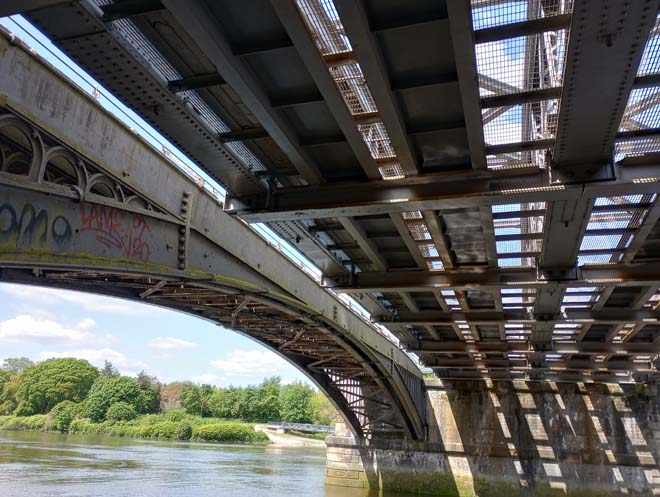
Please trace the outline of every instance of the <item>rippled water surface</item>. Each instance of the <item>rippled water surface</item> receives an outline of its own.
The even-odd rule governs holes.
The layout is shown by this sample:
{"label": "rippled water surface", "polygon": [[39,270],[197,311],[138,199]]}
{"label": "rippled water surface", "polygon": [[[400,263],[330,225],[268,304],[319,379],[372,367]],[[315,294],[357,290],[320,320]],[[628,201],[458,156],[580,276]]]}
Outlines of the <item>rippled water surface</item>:
{"label": "rippled water surface", "polygon": [[341,497],[343,492],[324,488],[325,451],[321,448],[287,448],[212,444],[161,442],[41,433],[8,432],[0,430],[0,497],[50,496],[81,497],[185,497],[235,496],[244,497],[281,496],[312,497]]}

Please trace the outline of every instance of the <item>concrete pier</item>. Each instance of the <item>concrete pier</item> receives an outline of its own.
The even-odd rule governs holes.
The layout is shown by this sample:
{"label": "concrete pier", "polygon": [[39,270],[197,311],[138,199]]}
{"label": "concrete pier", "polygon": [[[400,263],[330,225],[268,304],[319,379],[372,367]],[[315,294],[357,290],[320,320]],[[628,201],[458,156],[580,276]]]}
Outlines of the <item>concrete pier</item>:
{"label": "concrete pier", "polygon": [[649,386],[477,381],[450,382],[434,380],[428,382],[429,436],[426,443],[411,443],[401,440],[373,440],[360,445],[347,433],[327,439],[327,484],[357,488],[462,497],[562,496],[660,496],[660,394],[658,384]]}

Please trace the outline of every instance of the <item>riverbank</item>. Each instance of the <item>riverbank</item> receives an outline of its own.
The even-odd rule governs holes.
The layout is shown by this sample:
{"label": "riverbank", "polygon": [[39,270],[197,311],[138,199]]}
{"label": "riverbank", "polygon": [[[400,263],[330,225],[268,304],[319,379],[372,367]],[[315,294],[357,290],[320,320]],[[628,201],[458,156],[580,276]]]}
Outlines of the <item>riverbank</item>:
{"label": "riverbank", "polygon": [[205,418],[188,415],[179,411],[173,411],[166,414],[142,415],[131,421],[123,421],[95,423],[85,418],[74,418],[64,426],[50,415],[16,416],[0,416],[0,430],[17,431],[57,432],[84,435],[104,435],[113,437],[160,440],[214,442],[254,444],[267,444],[271,442],[265,433],[255,430],[254,424],[215,418]]}
{"label": "riverbank", "polygon": [[257,424],[254,429],[259,432],[266,434],[271,443],[276,446],[291,447],[312,447],[325,448],[325,441],[317,438],[301,436],[287,433],[279,433],[275,430],[268,429],[267,425],[263,424]]}

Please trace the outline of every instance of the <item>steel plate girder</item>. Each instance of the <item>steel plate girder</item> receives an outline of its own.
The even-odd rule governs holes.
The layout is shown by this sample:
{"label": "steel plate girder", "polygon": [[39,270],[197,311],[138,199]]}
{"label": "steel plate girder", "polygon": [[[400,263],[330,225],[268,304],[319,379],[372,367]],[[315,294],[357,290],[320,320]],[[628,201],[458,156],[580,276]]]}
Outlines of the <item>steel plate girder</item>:
{"label": "steel plate girder", "polygon": [[69,0],[4,0],[0,5],[0,17],[4,17],[22,13],[29,10],[39,9],[51,7],[59,4],[68,3]]}
{"label": "steel plate girder", "polygon": [[[422,340],[417,348],[410,349],[410,352],[428,355],[478,353],[484,354],[511,353],[526,355],[532,355],[538,352],[526,342],[494,342],[482,341],[475,343],[469,343],[462,341],[448,341],[440,342],[436,341]],[[573,343],[553,342],[548,350],[544,350],[544,353],[596,355],[617,353],[626,354],[660,354],[660,342],[636,342],[616,343],[582,342]]]}
{"label": "steel plate girder", "polygon": [[464,322],[477,325],[496,324],[505,322],[516,323],[533,323],[538,321],[559,322],[590,322],[596,324],[638,323],[654,323],[660,321],[660,311],[651,311],[616,309],[606,309],[595,311],[567,308],[564,314],[553,315],[549,318],[545,315],[537,315],[533,313],[514,311],[480,311],[476,310],[464,312],[422,311],[414,312],[400,312],[394,316],[377,316],[373,319],[380,324],[413,325],[448,325],[458,322]]}
{"label": "steel plate girder", "polygon": [[[114,24],[102,22],[103,11],[90,0],[78,2],[66,2],[49,9],[31,11],[27,13],[29,20],[56,41],[57,45],[97,80],[171,140],[176,143],[212,177],[231,190],[254,193],[266,190],[262,179],[248,173],[248,167],[235,151],[220,142],[216,136],[218,130],[196,110],[187,97],[175,94],[178,89],[169,87],[165,75],[153,65],[145,62],[144,57],[125,33]],[[77,23],[70,23],[63,20],[77,18]],[[129,91],[136,87],[141,89],[139,93]],[[134,81],[129,85],[124,85],[125,81]]]}
{"label": "steel plate girder", "polygon": [[248,196],[227,198],[227,209],[229,213],[239,215],[247,222],[265,222],[321,218],[348,217],[430,210],[447,210],[506,204],[578,200],[589,199],[599,196],[618,196],[657,192],[660,179],[655,164],[633,168],[614,166],[617,179],[602,182],[561,185],[551,183],[548,177],[540,173],[522,176],[504,176],[500,179],[479,179],[424,183],[400,183],[389,181],[370,182],[360,185],[335,185],[317,188],[293,188],[272,192],[270,196]]}
{"label": "steel plate girder", "polygon": [[337,292],[352,293],[397,291],[429,292],[436,289],[513,288],[550,288],[600,286],[631,286],[660,285],[660,262],[643,264],[628,264],[597,266],[584,266],[562,274],[558,273],[549,276],[532,268],[510,269],[489,269],[478,271],[465,270],[445,271],[432,271],[402,270],[383,272],[361,272],[353,275],[339,274],[324,275],[324,285]]}
{"label": "steel plate girder", "polygon": [[613,151],[613,142],[627,102],[645,46],[645,41],[654,24],[659,6],[658,0],[612,0],[608,2],[595,2],[588,0],[576,0],[573,6],[574,14],[571,26],[565,66],[564,86],[560,105],[559,118],[553,161],[555,168],[567,168],[562,173],[564,177],[580,177],[582,169],[600,161],[610,161]]}
{"label": "steel plate girder", "polygon": [[319,184],[325,181],[308,154],[300,145],[298,139],[280,112],[272,107],[265,90],[239,56],[234,54],[226,36],[210,11],[200,0],[164,0],[163,4],[195,41],[208,58],[216,67],[219,73],[238,95],[259,121],[263,127],[282,150],[309,184]]}

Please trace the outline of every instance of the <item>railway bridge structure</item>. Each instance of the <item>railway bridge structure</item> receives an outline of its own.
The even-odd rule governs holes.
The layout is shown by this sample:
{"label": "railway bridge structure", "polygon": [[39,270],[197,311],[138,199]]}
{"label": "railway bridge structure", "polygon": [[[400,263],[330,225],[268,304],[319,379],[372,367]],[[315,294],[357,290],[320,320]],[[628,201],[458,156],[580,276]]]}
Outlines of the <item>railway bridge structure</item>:
{"label": "railway bridge structure", "polygon": [[[250,336],[292,362],[324,391],[342,414],[348,432],[329,441],[328,483],[467,495],[585,495],[590,492],[652,496],[660,492],[660,408],[658,402],[660,334],[660,28],[658,0],[242,0],[26,0],[2,2],[0,16],[21,14],[82,68],[181,150],[228,193],[180,167],[101,107],[9,31],[0,40],[0,263],[2,280],[83,290],[145,301],[194,314]],[[311,261],[323,275],[316,281],[250,227],[265,225]],[[338,297],[349,293],[371,316],[363,319]],[[425,381],[414,357],[438,379]]]}

